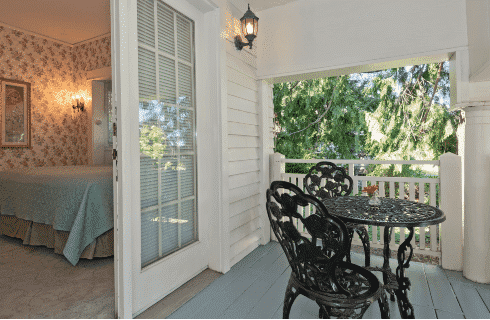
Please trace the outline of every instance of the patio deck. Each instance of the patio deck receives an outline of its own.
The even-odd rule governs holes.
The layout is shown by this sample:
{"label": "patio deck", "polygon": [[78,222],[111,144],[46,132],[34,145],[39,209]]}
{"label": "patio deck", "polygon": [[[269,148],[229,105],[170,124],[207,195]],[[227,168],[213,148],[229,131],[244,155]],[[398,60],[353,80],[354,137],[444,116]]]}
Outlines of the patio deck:
{"label": "patio deck", "polygon": [[[229,272],[218,278],[172,314],[167,318],[282,318],[282,310],[284,294],[291,270],[280,245],[276,242],[271,242],[264,246],[260,246],[231,268]],[[414,307],[416,318],[490,318],[490,284],[478,284],[463,278],[462,272],[457,272],[444,270],[437,266],[413,262],[407,272],[412,284],[409,294],[409,298]],[[318,307],[316,303],[300,295],[293,304],[289,318],[318,318]],[[377,302],[367,310],[363,318],[380,318]],[[392,318],[400,318],[396,302],[390,302]],[[355,253],[352,258],[354,263],[363,265],[363,259],[361,255]],[[372,256],[372,264],[381,266],[383,258],[376,256]],[[396,261],[391,258],[390,263],[393,269],[396,265]]]}

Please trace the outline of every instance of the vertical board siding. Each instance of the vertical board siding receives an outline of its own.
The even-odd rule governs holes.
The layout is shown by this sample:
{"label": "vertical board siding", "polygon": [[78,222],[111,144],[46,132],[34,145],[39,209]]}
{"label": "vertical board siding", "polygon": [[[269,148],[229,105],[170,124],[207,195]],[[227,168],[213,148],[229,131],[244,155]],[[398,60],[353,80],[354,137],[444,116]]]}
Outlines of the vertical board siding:
{"label": "vertical board siding", "polygon": [[261,147],[259,114],[258,83],[256,77],[256,57],[245,50],[237,51],[229,38],[226,44],[227,58],[227,102],[228,124],[229,183],[230,255],[230,267],[256,248],[260,243],[262,235],[262,222],[260,216],[260,207],[263,203],[260,192],[261,178],[264,174],[261,170]]}

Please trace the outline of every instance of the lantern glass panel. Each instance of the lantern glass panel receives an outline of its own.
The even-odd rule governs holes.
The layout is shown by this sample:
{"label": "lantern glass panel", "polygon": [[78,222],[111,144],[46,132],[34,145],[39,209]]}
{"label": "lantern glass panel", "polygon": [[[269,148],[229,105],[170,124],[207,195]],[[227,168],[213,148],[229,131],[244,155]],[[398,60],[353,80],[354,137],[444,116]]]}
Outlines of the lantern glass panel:
{"label": "lantern glass panel", "polygon": [[254,35],[257,36],[258,26],[258,21],[254,19]]}
{"label": "lantern glass panel", "polygon": [[243,22],[242,27],[242,31],[245,36],[253,34],[256,34],[255,22],[254,19],[245,19]]}

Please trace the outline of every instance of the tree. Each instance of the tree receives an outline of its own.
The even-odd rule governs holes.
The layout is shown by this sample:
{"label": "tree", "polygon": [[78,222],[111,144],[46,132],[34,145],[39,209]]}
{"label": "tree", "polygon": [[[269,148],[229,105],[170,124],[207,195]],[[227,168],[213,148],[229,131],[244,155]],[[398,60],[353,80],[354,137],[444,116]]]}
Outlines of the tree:
{"label": "tree", "polygon": [[442,63],[416,66],[412,67],[410,73],[404,68],[389,70],[374,77],[370,87],[365,88],[365,93],[377,97],[379,103],[375,112],[367,113],[368,132],[366,150],[377,159],[404,159],[431,160],[436,159],[445,152],[457,153],[457,146],[456,131],[458,124],[459,112],[448,112],[448,106],[443,103],[449,101],[449,75],[447,63]]}
{"label": "tree", "polygon": [[[291,83],[283,83],[274,85],[274,106],[276,131],[275,144],[275,150],[286,155],[290,158],[309,159],[336,158],[351,159],[356,157],[364,152],[363,148],[367,127],[363,115],[365,111],[375,111],[376,103],[369,97],[365,97],[356,82],[347,76],[336,77],[310,80]],[[297,172],[302,172],[306,169],[305,165],[299,165],[288,164],[288,169]]]}
{"label": "tree", "polygon": [[[274,85],[275,136],[275,150],[290,158],[309,159],[313,158],[322,159],[351,159],[363,156],[380,159],[433,159],[448,151],[456,153],[457,141],[455,132],[458,124],[459,114],[447,112],[447,106],[449,99],[449,73],[447,63],[441,63],[421,65],[360,74],[278,84]],[[309,165],[290,164],[285,168],[289,172],[305,172]]]}
{"label": "tree", "polygon": [[[176,144],[175,141],[170,141],[170,147],[169,144],[169,136],[165,133],[164,129],[174,128],[175,122],[173,118],[165,115],[165,109],[169,110],[169,114],[173,113],[172,107],[167,108],[163,103],[156,101],[149,101],[151,102],[140,103],[140,135],[139,139],[140,149],[140,153],[153,159],[157,160],[154,164],[155,168],[158,168],[158,162],[165,157],[166,158],[176,152],[169,152],[171,147]],[[166,170],[169,168],[173,170],[185,170],[185,167],[183,163],[179,161],[176,165],[172,165],[172,162],[166,161],[162,169]],[[180,136],[180,132],[176,130],[171,130],[171,137]],[[181,114],[181,118],[186,116],[186,113]]]}

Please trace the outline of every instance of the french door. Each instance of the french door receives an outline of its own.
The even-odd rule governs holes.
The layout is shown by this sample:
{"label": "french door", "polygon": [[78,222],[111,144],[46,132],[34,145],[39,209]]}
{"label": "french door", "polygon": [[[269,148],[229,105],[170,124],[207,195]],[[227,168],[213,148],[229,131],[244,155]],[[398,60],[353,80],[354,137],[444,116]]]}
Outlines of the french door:
{"label": "french door", "polygon": [[212,107],[204,92],[205,87],[198,84],[206,80],[205,65],[200,63],[203,41],[198,41],[204,22],[204,14],[195,6],[196,0],[111,0],[113,93],[113,113],[117,127],[113,143],[117,153],[115,160],[115,209],[116,241],[115,245],[116,309],[119,318],[127,318],[136,316],[160,300],[209,266],[209,219],[212,213],[209,207],[203,205],[199,197],[210,197],[209,190],[214,187],[201,168],[208,165],[213,166],[203,143],[211,137],[208,133],[212,124],[199,121],[197,115],[207,114]]}

